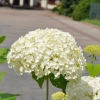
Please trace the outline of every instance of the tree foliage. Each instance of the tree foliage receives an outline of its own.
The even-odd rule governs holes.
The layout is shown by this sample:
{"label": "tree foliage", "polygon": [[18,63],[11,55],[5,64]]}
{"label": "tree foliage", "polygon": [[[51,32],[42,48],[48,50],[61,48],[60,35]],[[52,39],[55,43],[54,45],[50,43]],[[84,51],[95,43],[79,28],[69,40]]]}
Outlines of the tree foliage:
{"label": "tree foliage", "polygon": [[80,0],[61,0],[62,4],[62,8],[68,8],[72,5],[74,4],[78,4]]}
{"label": "tree foliage", "polygon": [[100,0],[87,0],[89,1],[85,0],[81,0],[79,4],[77,6],[73,13],[73,18],[74,20],[78,20],[79,21],[89,17],[90,5],[91,3],[96,2],[100,2]]}
{"label": "tree foliage", "polygon": [[79,0],[61,0],[61,2],[58,6],[53,9],[54,12],[58,12],[59,14],[67,16],[71,16],[78,3],[81,1]]}

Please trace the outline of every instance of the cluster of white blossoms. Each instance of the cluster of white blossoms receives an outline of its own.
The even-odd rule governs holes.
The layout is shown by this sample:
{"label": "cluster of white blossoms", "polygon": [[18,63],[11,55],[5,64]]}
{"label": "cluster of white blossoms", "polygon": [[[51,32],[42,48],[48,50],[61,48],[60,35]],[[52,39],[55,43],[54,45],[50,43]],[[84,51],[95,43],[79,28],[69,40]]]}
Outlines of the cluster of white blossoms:
{"label": "cluster of white blossoms", "polygon": [[83,77],[82,77],[80,81],[74,82],[72,81],[68,83],[68,90],[67,91],[69,99],[67,100],[100,100],[100,77],[96,77],[94,78],[89,76],[85,76]]}
{"label": "cluster of white blossoms", "polygon": [[51,29],[48,28],[44,29],[38,29],[34,31],[31,31],[23,37],[21,37],[12,45],[9,53],[7,57],[8,63],[10,68],[12,68],[20,75],[22,75],[24,73],[31,73],[33,70],[38,79],[39,78],[43,77],[44,75],[46,76],[52,73],[54,74],[55,78],[58,78],[61,74],[66,77],[64,78],[69,80],[71,79],[75,79],[81,76],[85,68],[86,62],[85,57],[84,59],[81,47],[78,47],[73,36],[66,32],[62,32],[62,31],[55,29]]}
{"label": "cluster of white blossoms", "polygon": [[55,92],[57,93],[53,93],[52,96],[52,100],[68,100],[68,97],[66,93],[66,95],[62,92]]}

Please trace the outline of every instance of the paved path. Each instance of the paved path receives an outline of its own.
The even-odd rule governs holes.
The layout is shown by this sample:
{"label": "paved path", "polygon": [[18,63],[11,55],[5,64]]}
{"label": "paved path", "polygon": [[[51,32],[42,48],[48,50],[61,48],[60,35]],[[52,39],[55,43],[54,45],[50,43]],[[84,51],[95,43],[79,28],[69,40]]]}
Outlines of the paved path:
{"label": "paved path", "polygon": [[[76,40],[81,47],[83,48],[87,45],[94,44],[99,44],[100,46],[100,28],[92,25],[86,24],[82,22],[78,22],[74,21],[69,18],[55,14],[50,11],[38,10],[25,10],[5,8],[0,8],[0,36],[5,35],[7,36],[7,38],[3,44],[1,44],[1,47],[5,47],[10,48],[11,44],[15,41],[21,36],[23,36],[29,31],[36,30],[34,29],[40,28],[44,29],[45,28],[55,28],[59,29],[63,31],[66,31],[75,36]],[[30,76],[30,75],[25,74],[22,76],[17,76],[14,71],[8,68],[6,63],[1,65],[0,66],[0,71],[6,71],[7,73],[3,79],[3,81],[4,82],[0,83],[0,91],[15,93],[19,93],[22,95],[16,99],[18,100],[45,100],[45,84],[44,84],[42,89],[39,89],[39,88],[37,84]],[[57,89],[51,85],[50,86],[50,95],[54,92],[59,90]]]}

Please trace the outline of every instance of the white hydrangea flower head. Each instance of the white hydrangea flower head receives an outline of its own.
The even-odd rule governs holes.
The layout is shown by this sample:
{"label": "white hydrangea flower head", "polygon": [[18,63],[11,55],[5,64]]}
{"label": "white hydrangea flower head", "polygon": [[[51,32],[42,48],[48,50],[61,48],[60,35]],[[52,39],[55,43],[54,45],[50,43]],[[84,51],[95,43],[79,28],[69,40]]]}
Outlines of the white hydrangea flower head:
{"label": "white hydrangea flower head", "polygon": [[43,77],[44,75],[46,76],[52,73],[54,74],[55,78],[58,78],[61,74],[66,77],[64,78],[69,80],[71,79],[75,79],[81,76],[85,68],[86,62],[85,57],[84,59],[81,47],[78,47],[75,41],[74,37],[67,32],[63,32],[57,29],[51,29],[48,28],[44,29],[39,29],[30,32],[23,37],[21,37],[12,45],[9,53],[7,57],[8,63],[10,68],[13,68],[17,73],[21,75],[24,73],[31,73],[33,70],[38,79],[39,78]]}
{"label": "white hydrangea flower head", "polygon": [[66,95],[62,92],[55,92],[57,93],[53,93],[52,96],[52,100],[68,100],[68,97],[66,93]]}
{"label": "white hydrangea flower head", "polygon": [[73,81],[71,81],[68,83],[68,87],[67,91],[69,99],[67,100],[100,100],[100,77],[95,77],[95,78],[88,76],[83,76],[80,81],[79,79],[77,82]]}

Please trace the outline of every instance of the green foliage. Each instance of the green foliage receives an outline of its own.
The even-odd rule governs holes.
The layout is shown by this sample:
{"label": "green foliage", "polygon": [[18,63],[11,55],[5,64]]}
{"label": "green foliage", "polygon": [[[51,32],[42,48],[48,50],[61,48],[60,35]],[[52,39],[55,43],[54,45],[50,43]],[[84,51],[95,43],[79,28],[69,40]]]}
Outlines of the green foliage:
{"label": "green foliage", "polygon": [[6,38],[6,36],[1,36],[0,39],[0,45]]}
{"label": "green foliage", "polygon": [[[48,78],[50,79],[50,81],[52,84],[53,85],[58,88],[62,89],[63,92],[66,93],[66,87],[68,82],[65,78],[64,80],[64,76],[60,75],[60,77],[56,79],[55,78],[53,74],[51,73]],[[32,78],[37,82],[40,88],[42,88],[43,84],[46,79],[46,76],[44,76],[41,78],[37,79],[37,77],[34,72],[30,73],[32,74]]]}
{"label": "green foliage", "polygon": [[[13,94],[0,92],[0,100],[16,100],[16,96],[19,96],[19,94]],[[9,51],[9,49],[4,48],[0,48],[0,64],[4,63],[6,60],[7,55]],[[2,80],[3,76],[7,73],[5,72],[1,72],[0,75],[0,82],[2,82]],[[7,38],[5,36],[1,36],[0,39],[0,44]]]}
{"label": "green foliage", "polygon": [[9,49],[4,48],[0,48],[0,64],[4,63],[6,60],[7,55],[9,51]]}
{"label": "green foliage", "polygon": [[59,11],[61,8],[62,3],[61,2],[58,6],[53,8],[52,11],[55,12],[59,13]]}
{"label": "green foliage", "polygon": [[69,9],[64,9],[60,8],[58,13],[61,15],[65,15],[66,17],[68,10]]}
{"label": "green foliage", "polygon": [[89,18],[89,16],[90,4],[94,2],[100,2],[100,0],[87,0],[89,1],[85,0],[81,0],[79,4],[77,6],[73,13],[73,19],[79,21],[84,19]]}
{"label": "green foliage", "polygon": [[37,77],[34,72],[30,73],[32,74],[32,78],[37,82],[40,88],[42,88],[43,84],[46,79],[46,77],[44,76],[41,78],[37,79]]}
{"label": "green foliage", "polygon": [[70,16],[71,18],[72,14],[72,13],[76,7],[80,0],[61,0],[61,2],[58,6],[51,10],[54,12],[56,12],[60,14],[61,15]]}
{"label": "green foliage", "polygon": [[2,82],[2,80],[3,76],[7,73],[5,72],[1,72],[0,75],[0,82]]}
{"label": "green foliage", "polygon": [[55,7],[51,10],[54,12],[58,12],[58,8],[56,7]]}
{"label": "green foliage", "polygon": [[94,3],[99,2],[100,2],[100,0],[87,0],[89,1],[85,0],[61,0],[61,1],[60,5],[59,5],[52,10],[52,11],[57,12],[62,15],[67,15],[65,16],[73,17],[73,19],[79,21],[84,19],[89,18],[89,16],[90,4],[94,2]]}
{"label": "green foliage", "polygon": [[92,24],[99,26],[100,26],[100,20],[96,19],[86,19],[82,21]]}
{"label": "green foliage", "polygon": [[68,81],[63,77],[65,76],[60,75],[60,77],[56,79],[55,78],[53,74],[50,74],[49,77],[52,84],[53,85],[58,88],[62,89],[62,90],[66,95],[66,88]]}
{"label": "green foliage", "polygon": [[100,64],[94,64],[94,65],[90,63],[87,63],[87,64],[86,68],[90,75],[90,76],[95,77],[99,75],[100,73]]}
{"label": "green foliage", "polygon": [[88,0],[88,3],[87,0],[82,0],[76,8],[73,13],[73,18],[74,20],[78,20],[78,21],[89,17],[89,13],[90,5],[91,0]]}
{"label": "green foliage", "polygon": [[0,100],[16,100],[16,96],[19,96],[19,94],[13,94],[0,92],[0,97],[1,99]]}
{"label": "green foliage", "polygon": [[[4,63],[6,60],[7,55],[9,51],[9,49],[4,48],[0,48],[0,64]],[[1,36],[0,39],[0,45],[6,38],[6,36]]]}
{"label": "green foliage", "polygon": [[61,7],[63,8],[67,8],[69,6],[70,2],[70,0],[68,3],[68,0],[61,0],[62,4]]}
{"label": "green foliage", "polygon": [[61,0],[62,4],[62,8],[69,8],[71,5],[78,4],[80,0]]}
{"label": "green foliage", "polygon": [[92,0],[90,1],[95,3],[97,2],[100,2],[100,0]]}
{"label": "green foliage", "polygon": [[88,45],[90,46],[86,46],[84,49],[84,52],[90,55],[87,57],[89,57],[92,59],[91,63],[87,63],[86,68],[90,76],[95,77],[99,75],[100,73],[100,64],[94,64],[94,63],[97,59],[97,55],[99,58],[100,54],[100,46],[98,45]]}
{"label": "green foliage", "polygon": [[[19,96],[19,94],[13,94],[0,92],[0,100],[16,100],[16,96]],[[5,72],[1,72],[0,75],[0,82],[2,82],[2,80],[3,76],[7,73]]]}

